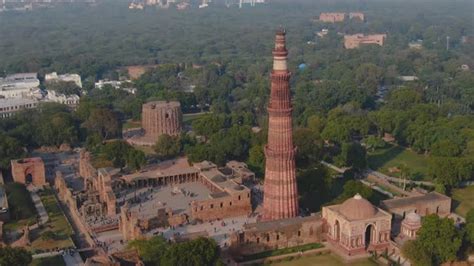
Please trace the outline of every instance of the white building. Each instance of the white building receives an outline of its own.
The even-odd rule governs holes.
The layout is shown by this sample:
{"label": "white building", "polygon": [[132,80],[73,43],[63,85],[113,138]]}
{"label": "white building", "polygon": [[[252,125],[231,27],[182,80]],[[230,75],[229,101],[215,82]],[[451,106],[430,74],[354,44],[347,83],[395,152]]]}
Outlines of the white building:
{"label": "white building", "polygon": [[98,89],[103,89],[104,86],[109,85],[113,87],[114,89],[118,89],[126,91],[132,94],[135,94],[137,90],[138,89],[129,86],[125,87],[125,85],[129,84],[133,84],[131,80],[120,81],[112,80],[114,81],[104,80],[99,80],[99,81],[95,83],[95,88]]}
{"label": "white building", "polygon": [[53,72],[45,75],[45,80],[46,82],[55,81],[74,82],[78,87],[82,88],[82,85],[81,76],[77,74],[68,74],[58,75],[57,72]]}
{"label": "white building", "polygon": [[11,99],[0,99],[0,118],[6,118],[11,116],[15,113],[25,109],[29,109],[36,108],[38,105],[38,101],[34,99],[29,99],[13,98]]}
{"label": "white building", "polygon": [[70,106],[76,106],[78,105],[80,101],[80,97],[77,95],[71,95],[67,96],[63,94],[59,94],[55,91],[51,90],[46,92],[48,92],[48,93],[46,97],[46,101],[54,102],[64,104]]}
{"label": "white building", "polygon": [[[113,81],[107,80],[99,80],[99,81],[95,83],[95,88],[98,89],[102,89],[104,86],[109,85],[116,89],[120,89],[120,88],[124,82],[120,81],[111,80]],[[129,80],[128,82],[130,82]]]}
{"label": "white building", "polygon": [[9,75],[5,78],[0,78],[0,97],[5,98],[20,98],[28,96],[34,91],[39,88],[40,82],[37,77],[37,73],[19,73],[17,74]]}

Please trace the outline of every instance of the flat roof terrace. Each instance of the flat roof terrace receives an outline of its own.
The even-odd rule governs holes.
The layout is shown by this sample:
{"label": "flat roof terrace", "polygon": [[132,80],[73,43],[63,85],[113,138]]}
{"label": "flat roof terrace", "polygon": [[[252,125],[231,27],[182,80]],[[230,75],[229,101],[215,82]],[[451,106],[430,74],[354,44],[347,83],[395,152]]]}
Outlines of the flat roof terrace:
{"label": "flat roof terrace", "polygon": [[140,171],[140,172],[119,177],[127,182],[131,182],[137,180],[155,179],[156,178],[168,176],[173,176],[189,174],[197,174],[199,170],[189,165],[186,157],[182,157],[172,160],[167,160],[155,165],[150,166]]}
{"label": "flat roof terrace", "polygon": [[156,187],[152,188],[143,188],[131,191],[117,199],[120,204],[129,201],[131,211],[137,212],[140,218],[144,218],[156,216],[158,209],[164,208],[168,208],[172,209],[174,214],[189,213],[190,211],[190,205],[192,201],[209,199],[212,192],[204,185],[198,182],[193,182],[189,183],[186,183],[169,186]]}

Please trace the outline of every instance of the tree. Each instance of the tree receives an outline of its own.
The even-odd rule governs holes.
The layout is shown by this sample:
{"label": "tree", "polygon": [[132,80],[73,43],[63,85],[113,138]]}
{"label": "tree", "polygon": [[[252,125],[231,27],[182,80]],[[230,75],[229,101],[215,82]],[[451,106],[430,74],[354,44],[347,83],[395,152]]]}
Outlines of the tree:
{"label": "tree", "polygon": [[16,139],[6,135],[0,132],[0,168],[5,169],[9,169],[11,164],[11,160],[16,159],[20,159],[25,155],[25,151],[24,151],[20,142]]}
{"label": "tree", "polygon": [[356,170],[362,170],[366,168],[367,166],[367,157],[366,153],[365,148],[360,145],[360,143],[352,142],[354,143],[344,143],[342,146],[341,154],[339,156],[340,161],[346,166],[351,167]]}
{"label": "tree", "polygon": [[257,176],[263,176],[264,172],[265,155],[263,151],[263,147],[260,145],[256,145],[249,149],[249,157],[247,161],[247,163],[250,169],[255,172]]}
{"label": "tree", "polygon": [[128,249],[136,249],[139,255],[147,265],[160,265],[160,262],[167,250],[168,250],[169,246],[167,242],[163,237],[159,236],[155,236],[147,240],[143,239],[134,240],[129,242],[127,246]]}
{"label": "tree", "polygon": [[166,159],[174,157],[178,155],[181,151],[181,143],[179,137],[172,136],[165,134],[164,134],[160,136],[159,137],[154,147],[154,151],[161,157]]}
{"label": "tree", "polygon": [[416,266],[429,266],[433,264],[429,255],[423,248],[418,241],[409,240],[404,244],[401,251],[404,257],[408,258],[413,265]]}
{"label": "tree", "polygon": [[170,246],[166,251],[161,261],[161,265],[168,266],[186,266],[190,265],[199,266],[204,266],[223,265],[219,258],[219,249],[215,241],[212,239],[200,237],[200,238],[190,241],[179,243],[175,243]]}
{"label": "tree", "polygon": [[128,154],[127,159],[127,166],[133,170],[139,171],[146,163],[146,157],[144,152],[136,149],[131,149]]}
{"label": "tree", "polygon": [[348,180],[344,185],[342,194],[338,197],[338,201],[343,201],[354,196],[354,195],[359,194],[364,198],[366,199],[370,199],[373,195],[373,190],[360,182],[355,180]]}
{"label": "tree", "polygon": [[17,247],[13,248],[9,246],[4,246],[6,247],[0,247],[0,265],[14,265],[25,266],[29,265],[32,261],[32,257],[30,253],[23,248],[21,248]]}
{"label": "tree", "polygon": [[93,132],[100,134],[103,140],[105,140],[111,137],[115,136],[119,134],[120,127],[119,122],[115,114],[112,110],[105,108],[97,108],[92,110],[89,116],[85,122],[84,127]]}
{"label": "tree", "polygon": [[458,232],[451,219],[447,218],[439,218],[436,214],[432,214],[425,217],[423,220],[422,226],[418,232],[418,237],[415,241],[416,246],[420,252],[425,253],[431,258],[431,263],[437,265],[446,262],[455,260],[457,257],[457,253],[461,247],[462,243],[462,236],[460,232]]}
{"label": "tree", "polygon": [[319,161],[321,154],[322,146],[321,141],[318,141],[314,133],[310,129],[306,128],[297,128],[294,132],[293,137],[294,143],[298,150],[296,155],[296,159],[297,165],[305,165]]}
{"label": "tree", "polygon": [[474,209],[470,209],[466,215],[466,236],[472,247],[473,245],[474,247]]}
{"label": "tree", "polygon": [[50,82],[46,82],[46,89],[55,91],[60,94],[63,94],[67,96],[72,95],[80,95],[81,93],[81,88],[77,86],[75,82],[71,81],[48,81]]}
{"label": "tree", "polygon": [[367,149],[373,152],[378,149],[383,148],[387,145],[386,144],[384,140],[376,136],[372,135],[371,135],[367,137],[364,142],[365,142]]}
{"label": "tree", "polygon": [[114,167],[122,168],[126,166],[127,162],[129,159],[129,155],[130,151],[134,149],[134,148],[130,146],[127,142],[123,141],[119,140],[121,141],[112,141],[105,144],[101,149],[101,154],[103,154],[108,160],[112,162]]}

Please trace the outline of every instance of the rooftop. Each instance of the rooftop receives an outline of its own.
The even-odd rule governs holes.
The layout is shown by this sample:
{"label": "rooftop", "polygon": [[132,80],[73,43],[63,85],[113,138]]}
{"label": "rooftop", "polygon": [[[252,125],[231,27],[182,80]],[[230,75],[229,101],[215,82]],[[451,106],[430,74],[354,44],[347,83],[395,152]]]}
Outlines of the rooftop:
{"label": "rooftop", "polygon": [[419,196],[407,197],[395,199],[391,199],[382,201],[382,206],[386,208],[386,209],[401,208],[415,205],[418,203],[429,203],[435,201],[439,201],[450,200],[452,199],[442,194],[435,192],[431,192],[424,195]]}
{"label": "rooftop", "polygon": [[290,226],[298,225],[303,222],[310,221],[316,221],[321,220],[321,217],[319,213],[315,213],[317,214],[313,214],[310,216],[302,217],[298,217],[269,221],[260,221],[256,223],[247,224],[243,226],[245,231],[247,232],[252,231],[268,231],[276,229],[283,230],[283,228]]}
{"label": "rooftop", "polygon": [[33,99],[14,98],[5,99],[1,99],[0,97],[0,108],[10,107],[28,104],[33,104],[38,103],[38,101]]}

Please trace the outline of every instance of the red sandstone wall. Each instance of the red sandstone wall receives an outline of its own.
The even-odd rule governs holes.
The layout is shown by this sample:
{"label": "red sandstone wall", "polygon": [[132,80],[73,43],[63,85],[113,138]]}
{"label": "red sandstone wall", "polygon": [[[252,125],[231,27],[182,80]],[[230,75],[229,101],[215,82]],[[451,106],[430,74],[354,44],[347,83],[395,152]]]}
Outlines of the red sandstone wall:
{"label": "red sandstone wall", "polygon": [[28,175],[32,175],[32,184],[36,186],[42,186],[46,184],[45,171],[45,167],[43,161],[39,158],[29,158],[27,159],[19,160],[11,162],[12,170],[12,174],[14,181],[22,184],[26,184],[26,179]]}
{"label": "red sandstone wall", "polygon": [[213,220],[246,215],[250,215],[252,211],[251,201],[250,196],[250,192],[245,192],[241,193],[237,193],[234,195],[220,198],[198,201],[192,202],[191,207],[191,215],[193,219],[204,221],[209,221]]}

